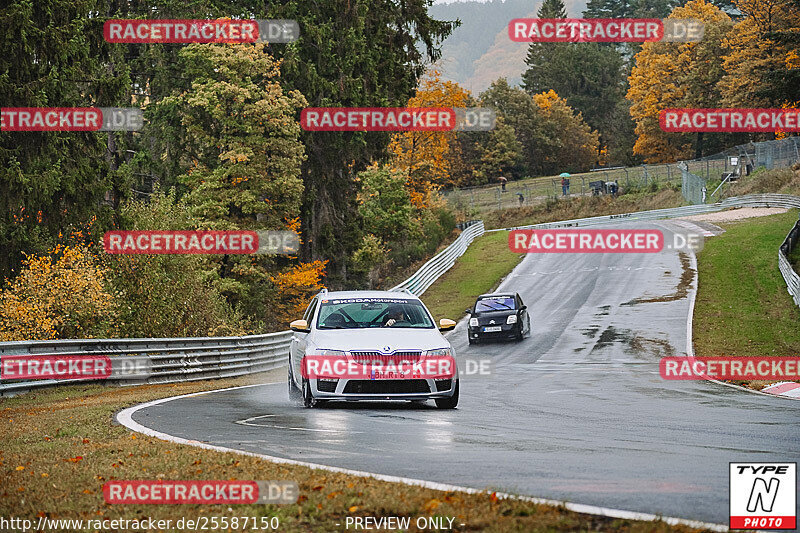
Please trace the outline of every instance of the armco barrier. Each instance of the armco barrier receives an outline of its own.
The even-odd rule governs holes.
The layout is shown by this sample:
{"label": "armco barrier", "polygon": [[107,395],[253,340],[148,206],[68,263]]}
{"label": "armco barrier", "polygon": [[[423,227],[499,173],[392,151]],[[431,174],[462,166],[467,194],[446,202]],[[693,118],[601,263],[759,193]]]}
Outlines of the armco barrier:
{"label": "armco barrier", "polygon": [[[104,355],[112,357],[144,356],[149,359],[150,373],[148,378],[134,377],[127,379],[112,380],[113,384],[126,385],[167,383],[239,376],[278,368],[286,364],[286,357],[291,331],[270,334],[238,337],[139,339],[92,339],[0,342],[0,357],[11,355]],[[15,393],[33,388],[72,383],[80,380],[62,380],[8,381],[0,383],[0,395]]]}
{"label": "armco barrier", "polygon": [[[271,334],[238,337],[121,339],[92,339],[0,342],[0,357],[11,355],[106,355],[112,357],[144,356],[150,360],[151,373],[147,379],[135,378],[102,381],[122,385],[181,382],[207,379],[233,377],[264,371],[285,366],[292,332],[285,331]],[[391,290],[407,290],[419,296],[462,255],[474,238],[484,233],[483,221],[477,221],[465,229],[454,242],[426,263],[407,280]],[[74,383],[79,380],[38,380],[34,381],[0,381],[0,396],[14,394],[35,388]]]}
{"label": "armco barrier", "polygon": [[792,296],[796,304],[800,307],[800,276],[792,267],[787,258],[790,253],[800,244],[800,219],[798,221],[788,235],[779,249],[778,254],[779,268],[787,284],[788,291]]}
{"label": "armco barrier", "polygon": [[441,275],[452,267],[456,259],[463,254],[475,238],[484,234],[484,221],[476,221],[475,223],[467,227],[451,245],[425,263],[421,268],[405,281],[390,289],[394,291],[405,289],[418,296],[422,295]]}

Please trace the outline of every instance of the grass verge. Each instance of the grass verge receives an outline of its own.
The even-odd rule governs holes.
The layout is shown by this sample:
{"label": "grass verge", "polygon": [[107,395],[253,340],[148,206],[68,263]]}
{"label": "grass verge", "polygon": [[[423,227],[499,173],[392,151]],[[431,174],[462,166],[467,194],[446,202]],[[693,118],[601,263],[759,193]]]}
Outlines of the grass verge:
{"label": "grass verge", "polygon": [[456,262],[454,266],[441,277],[423,294],[422,298],[437,320],[441,318],[450,318],[456,320],[464,315],[464,310],[474,304],[477,296],[492,291],[509,272],[517,265],[524,255],[511,252],[508,246],[508,231],[490,232],[476,239],[462,256]]}
{"label": "grass verge", "polygon": [[[252,376],[245,378],[182,384],[119,388],[80,385],[43,390],[0,401],[0,438],[3,444],[0,454],[0,517],[30,519],[35,525],[39,518],[97,520],[120,518],[129,520],[170,519],[174,525],[180,518],[221,517],[278,517],[281,531],[298,532],[343,530],[346,516],[399,516],[415,518],[423,516],[455,517],[455,531],[551,531],[674,532],[696,531],[684,526],[669,526],[661,522],[635,522],[574,513],[563,508],[499,499],[489,493],[473,495],[445,492],[289,465],[282,465],[232,453],[221,453],[166,442],[137,434],[113,422],[113,416],[121,408],[157,398],[256,382],[264,376]],[[301,494],[296,505],[108,505],[101,492],[104,481],[117,479],[184,479],[297,480]],[[273,373],[272,380],[284,379]]]}
{"label": "grass verge", "polygon": [[760,169],[755,171],[749,176],[745,176],[730,185],[729,189],[725,192],[725,196],[739,196],[747,194],[775,193],[784,194],[800,195],[800,168],[793,169],[768,170]]}
{"label": "grass verge", "polygon": [[[800,311],[788,294],[785,283],[777,267],[777,250],[798,217],[797,209],[786,213],[725,224],[726,233],[708,240],[698,257],[699,285],[694,315],[693,340],[697,355],[708,356],[787,356],[800,352]],[[749,382],[750,386],[761,389],[766,382]]]}
{"label": "grass verge", "polygon": [[564,220],[647,210],[675,207],[683,205],[684,201],[679,189],[667,187],[656,191],[628,193],[615,198],[606,196],[551,200],[539,205],[510,209],[506,209],[485,214],[484,219],[486,229],[517,226]]}

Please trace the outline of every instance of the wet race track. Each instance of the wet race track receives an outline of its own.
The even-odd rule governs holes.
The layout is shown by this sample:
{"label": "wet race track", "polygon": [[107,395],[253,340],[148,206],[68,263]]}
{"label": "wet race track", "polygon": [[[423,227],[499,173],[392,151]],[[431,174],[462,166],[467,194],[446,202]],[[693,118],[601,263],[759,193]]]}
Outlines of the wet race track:
{"label": "wet race track", "polygon": [[[686,354],[687,318],[696,277],[688,254],[669,251],[656,254],[547,254],[527,256],[501,286],[501,290],[518,291],[531,312],[532,335],[520,342],[468,345],[463,321],[449,337],[459,358],[492,358],[492,376],[462,376],[459,409],[450,411],[409,404],[329,404],[312,410],[287,401],[286,381],[179,399],[139,410],[132,419],[155,431],[225,447],[338,467],[471,487],[724,524],[728,523],[728,463],[738,461],[797,461],[800,456],[800,402],[758,395],[703,381],[664,381],[658,374],[659,357]],[[668,230],[672,223],[662,222],[645,227]]]}

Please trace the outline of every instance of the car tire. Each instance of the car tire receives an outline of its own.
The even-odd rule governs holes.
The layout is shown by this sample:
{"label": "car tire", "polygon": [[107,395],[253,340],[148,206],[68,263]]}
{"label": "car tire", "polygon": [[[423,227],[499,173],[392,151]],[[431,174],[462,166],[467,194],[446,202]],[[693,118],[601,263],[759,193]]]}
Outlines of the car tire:
{"label": "car tire", "polygon": [[478,344],[479,342],[480,341],[476,338],[468,337],[468,341],[470,345]]}
{"label": "car tire", "polygon": [[457,406],[459,399],[459,380],[457,380],[453,396],[447,398],[443,398],[435,399],[435,403],[437,408],[442,409],[453,409]]}
{"label": "car tire", "polygon": [[302,397],[301,392],[294,381],[293,377],[293,373],[291,359],[289,359],[288,376],[288,396],[290,401],[299,401]]}
{"label": "car tire", "polygon": [[312,408],[316,406],[318,402],[314,398],[310,388],[310,384],[309,379],[303,378],[302,383],[302,398],[304,407],[308,408]]}
{"label": "car tire", "polygon": [[515,335],[515,341],[519,341],[523,340],[524,335],[523,331],[523,327],[522,324],[520,324]]}

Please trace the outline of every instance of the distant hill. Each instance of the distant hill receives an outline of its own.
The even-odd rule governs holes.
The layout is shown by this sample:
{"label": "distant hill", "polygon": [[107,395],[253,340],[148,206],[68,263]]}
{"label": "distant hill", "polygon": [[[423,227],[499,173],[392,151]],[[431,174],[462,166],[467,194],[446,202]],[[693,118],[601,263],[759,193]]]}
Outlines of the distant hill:
{"label": "distant hill", "polygon": [[[443,3],[434,4],[429,11],[434,18],[441,20],[461,20],[462,24],[442,44],[443,58],[436,64],[442,72],[443,78],[457,82],[472,92],[475,97],[488,87],[492,80],[505,76],[513,85],[520,82],[527,50],[527,44],[511,42],[507,35],[507,27],[510,20],[515,18],[534,17],[542,1],[518,0],[491,0],[486,2],[475,1]],[[579,17],[585,8],[586,0],[564,0],[570,16]]]}

